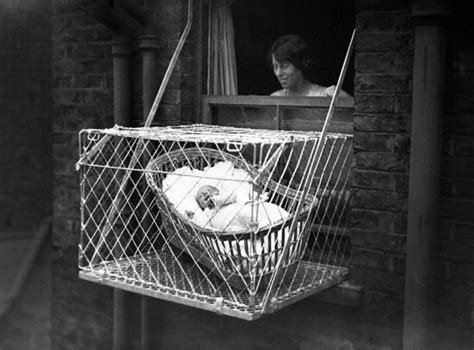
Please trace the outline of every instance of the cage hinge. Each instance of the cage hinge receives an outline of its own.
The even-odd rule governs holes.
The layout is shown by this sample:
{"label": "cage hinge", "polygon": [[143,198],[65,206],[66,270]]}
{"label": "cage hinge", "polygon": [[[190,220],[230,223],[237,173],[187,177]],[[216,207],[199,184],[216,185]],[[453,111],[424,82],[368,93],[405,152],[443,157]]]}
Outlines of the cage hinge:
{"label": "cage hinge", "polygon": [[223,304],[224,298],[222,297],[218,297],[215,299],[214,306],[214,310],[217,314],[222,315],[223,313]]}
{"label": "cage hinge", "polygon": [[267,307],[264,311],[264,312],[269,314],[273,313],[277,310],[278,306],[278,299],[274,296],[272,297],[271,297],[270,301]]}

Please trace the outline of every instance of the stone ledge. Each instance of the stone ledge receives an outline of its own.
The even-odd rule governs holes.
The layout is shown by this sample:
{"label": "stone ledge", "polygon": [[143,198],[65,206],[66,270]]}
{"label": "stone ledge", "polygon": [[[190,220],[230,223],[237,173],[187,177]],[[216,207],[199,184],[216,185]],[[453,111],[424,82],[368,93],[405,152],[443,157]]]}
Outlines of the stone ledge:
{"label": "stone ledge", "polygon": [[325,290],[317,294],[317,298],[322,301],[326,302],[340,305],[353,306],[357,306],[366,305],[368,301],[368,297],[366,292],[366,288],[355,283],[351,281],[345,281],[341,283]]}

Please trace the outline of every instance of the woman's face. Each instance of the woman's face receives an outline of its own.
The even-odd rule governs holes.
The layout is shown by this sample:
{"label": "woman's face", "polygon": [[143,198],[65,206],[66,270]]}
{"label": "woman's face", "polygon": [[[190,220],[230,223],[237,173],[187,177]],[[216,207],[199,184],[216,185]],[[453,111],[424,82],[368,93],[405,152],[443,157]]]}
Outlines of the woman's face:
{"label": "woman's face", "polygon": [[304,77],[302,72],[292,63],[287,60],[281,61],[276,60],[275,56],[272,54],[272,60],[273,70],[275,75],[284,89],[291,89],[299,84],[304,81]]}

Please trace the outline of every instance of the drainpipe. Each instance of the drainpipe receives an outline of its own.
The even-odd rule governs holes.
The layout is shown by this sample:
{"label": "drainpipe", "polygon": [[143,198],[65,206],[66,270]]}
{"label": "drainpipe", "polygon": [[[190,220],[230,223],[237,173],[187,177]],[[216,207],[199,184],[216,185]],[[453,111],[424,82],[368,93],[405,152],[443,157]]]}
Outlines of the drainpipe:
{"label": "drainpipe", "polygon": [[[132,120],[130,110],[130,69],[131,41],[128,33],[129,31],[124,23],[126,14],[120,10],[118,3],[116,1],[98,0],[95,15],[96,19],[114,32],[114,39],[112,45],[113,69],[114,109],[114,123],[118,125],[127,127],[132,126]],[[127,308],[128,292],[115,288],[113,291],[113,350],[127,350],[127,318]]]}
{"label": "drainpipe", "polygon": [[131,89],[130,84],[130,68],[131,42],[129,36],[125,34],[116,33],[112,46],[114,86],[114,122],[119,125],[128,127],[132,126],[132,120],[130,110],[130,93]]}
{"label": "drainpipe", "polygon": [[[114,73],[114,120],[115,124],[128,127],[133,125],[130,110],[130,66],[131,44],[129,36],[124,34],[116,33],[114,41],[112,45],[113,67]],[[126,320],[128,320],[126,308],[128,296],[128,292],[115,288],[114,291],[114,299],[113,303],[114,307],[113,322],[113,350],[127,350],[127,324]]]}
{"label": "drainpipe", "polygon": [[[158,48],[157,37],[154,33],[156,32],[153,23],[153,16],[152,12],[143,10],[138,8],[134,0],[114,0],[114,11],[134,22],[143,30],[144,34],[138,38],[138,48],[142,53],[142,91],[143,117],[145,121],[153,103],[156,92],[157,80],[156,74],[157,70],[157,56],[156,52]],[[122,339],[125,335],[125,323],[126,315],[125,310],[126,302],[124,293],[116,289],[115,293],[117,304],[117,308],[116,317],[114,317],[114,344],[117,340],[117,349],[122,349],[121,345],[126,343]],[[141,336],[140,346],[142,350],[148,350],[150,347],[150,298],[146,296],[141,296],[140,327]],[[109,0],[98,0],[100,2],[105,3]],[[105,19],[110,22],[110,15]],[[115,105],[117,109],[122,110],[119,106]],[[147,226],[146,221],[142,225]]]}
{"label": "drainpipe", "polygon": [[144,34],[138,38],[139,42],[138,47],[142,54],[142,86],[143,122],[145,123],[150,110],[153,104],[158,85],[157,68],[157,50],[159,49],[158,38],[155,34]]}
{"label": "drainpipe", "polygon": [[[157,89],[157,61],[158,39],[156,35],[151,33],[142,35],[138,39],[138,48],[142,53],[142,94],[143,122],[145,123],[150,110],[153,104]],[[151,302],[150,297],[145,296],[141,296],[141,350],[146,350],[150,349],[150,316]],[[147,218],[143,224],[145,228],[151,226],[151,221]],[[147,26],[144,31],[152,32],[151,28]]]}
{"label": "drainpipe", "polygon": [[429,336],[433,334],[433,320],[435,305],[434,295],[435,287],[434,275],[435,251],[434,246],[439,225],[439,196],[441,149],[442,142],[441,129],[444,107],[446,39],[446,24],[449,14],[446,0],[415,0],[412,5],[412,16],[414,27],[414,56],[410,160],[407,240],[403,344],[403,350],[412,350],[431,349]]}
{"label": "drainpipe", "polygon": [[[121,23],[124,23],[124,18],[132,20],[137,24],[144,29],[144,34],[139,39],[139,48],[143,53],[142,59],[143,67],[143,111],[144,125],[149,126],[158,106],[169,79],[171,73],[176,63],[176,60],[188,35],[192,21],[192,10],[193,0],[188,0],[188,19],[184,30],[164,77],[160,87],[155,97],[155,92],[157,84],[156,74],[157,62],[156,51],[158,47],[157,39],[153,23],[153,17],[152,13],[138,9],[133,0],[98,0],[98,9],[96,17],[106,25],[115,30],[119,29]],[[125,304],[123,294],[116,294],[117,306],[117,319],[114,319],[114,349],[122,349],[127,344],[122,340],[121,333],[125,338]],[[141,350],[148,350],[150,347],[149,333],[150,305],[150,298],[142,295],[141,300]],[[114,7],[112,11],[106,9],[112,1]],[[123,111],[123,109],[117,106],[117,110]],[[116,293],[121,293],[117,289]],[[115,344],[117,339],[117,347]]]}

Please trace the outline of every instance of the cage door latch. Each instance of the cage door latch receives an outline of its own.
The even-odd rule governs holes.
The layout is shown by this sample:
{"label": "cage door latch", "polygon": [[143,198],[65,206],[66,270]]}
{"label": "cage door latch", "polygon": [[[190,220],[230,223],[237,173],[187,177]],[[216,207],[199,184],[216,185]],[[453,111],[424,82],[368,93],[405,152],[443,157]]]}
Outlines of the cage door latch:
{"label": "cage door latch", "polygon": [[242,150],[243,146],[243,145],[241,142],[229,141],[226,146],[227,151],[230,152],[239,152]]}

